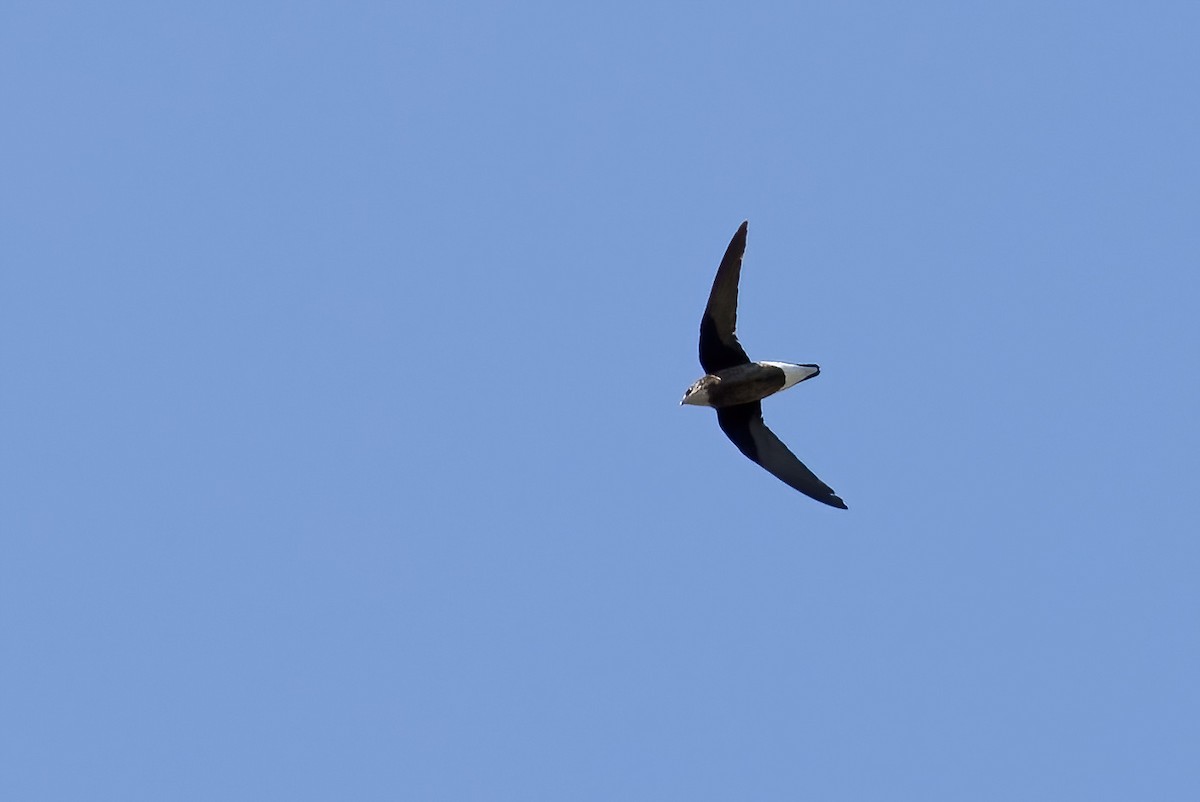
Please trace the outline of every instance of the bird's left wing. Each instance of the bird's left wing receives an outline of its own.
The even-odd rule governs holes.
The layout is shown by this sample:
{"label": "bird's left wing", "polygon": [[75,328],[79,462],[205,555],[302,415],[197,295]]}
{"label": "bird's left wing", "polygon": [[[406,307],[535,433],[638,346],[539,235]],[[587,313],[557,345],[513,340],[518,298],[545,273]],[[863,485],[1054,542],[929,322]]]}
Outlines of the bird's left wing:
{"label": "bird's left wing", "polygon": [[711,374],[725,368],[748,363],[749,359],[737,339],[735,333],[740,271],[746,244],[748,222],[743,222],[731,240],[716,273],[706,308],[701,321],[699,343],[699,359],[706,373]]}

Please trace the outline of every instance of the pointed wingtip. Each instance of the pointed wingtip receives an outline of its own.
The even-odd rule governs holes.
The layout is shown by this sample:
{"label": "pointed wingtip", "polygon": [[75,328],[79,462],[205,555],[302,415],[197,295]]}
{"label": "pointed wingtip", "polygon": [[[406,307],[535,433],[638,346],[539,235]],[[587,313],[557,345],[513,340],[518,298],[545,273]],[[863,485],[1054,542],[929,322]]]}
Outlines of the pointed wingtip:
{"label": "pointed wingtip", "polygon": [[731,239],[730,245],[732,246],[736,243],[740,243],[739,250],[744,251],[746,241],[748,232],[748,220],[744,220],[739,227]]}

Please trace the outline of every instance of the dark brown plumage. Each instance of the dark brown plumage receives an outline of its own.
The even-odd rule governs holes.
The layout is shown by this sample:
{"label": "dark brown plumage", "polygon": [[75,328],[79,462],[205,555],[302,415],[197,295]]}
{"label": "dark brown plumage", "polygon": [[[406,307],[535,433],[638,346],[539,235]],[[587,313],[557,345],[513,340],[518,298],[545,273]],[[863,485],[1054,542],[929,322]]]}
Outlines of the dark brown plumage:
{"label": "dark brown plumage", "polygon": [[706,375],[690,387],[681,403],[716,407],[720,428],[743,454],[795,489],[827,505],[846,509],[845,503],[792,453],[783,442],[766,427],[761,410],[761,399],[820,374],[819,366],[808,364],[750,361],[735,335],[739,280],[749,222],[743,222],[731,240],[717,271],[700,327],[699,358]]}

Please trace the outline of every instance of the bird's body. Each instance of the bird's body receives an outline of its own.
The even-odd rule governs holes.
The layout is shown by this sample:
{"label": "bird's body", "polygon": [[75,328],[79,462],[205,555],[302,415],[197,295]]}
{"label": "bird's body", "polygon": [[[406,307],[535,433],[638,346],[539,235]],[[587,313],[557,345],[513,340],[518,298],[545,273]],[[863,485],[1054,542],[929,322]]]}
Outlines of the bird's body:
{"label": "bird's body", "polygon": [[818,375],[820,371],[817,365],[779,362],[751,362],[735,336],[738,284],[748,225],[744,222],[732,239],[717,272],[700,328],[699,356],[706,374],[689,388],[680,404],[716,407],[720,427],[743,454],[795,489],[828,505],[845,509],[845,503],[792,453],[765,425],[761,411],[761,399]]}
{"label": "bird's body", "polygon": [[691,386],[683,400],[684,404],[701,405],[719,408],[754,402],[792,386],[819,373],[817,366],[775,362],[747,362],[706,375]]}

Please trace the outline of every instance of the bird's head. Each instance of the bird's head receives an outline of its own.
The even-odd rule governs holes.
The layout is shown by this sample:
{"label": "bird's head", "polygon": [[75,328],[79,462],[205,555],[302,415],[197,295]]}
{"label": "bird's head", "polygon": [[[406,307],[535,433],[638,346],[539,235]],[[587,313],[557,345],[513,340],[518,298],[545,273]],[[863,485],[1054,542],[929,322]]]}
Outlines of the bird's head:
{"label": "bird's head", "polygon": [[712,406],[709,391],[722,381],[717,377],[712,375],[705,375],[688,388],[679,404],[685,404],[707,406]]}

